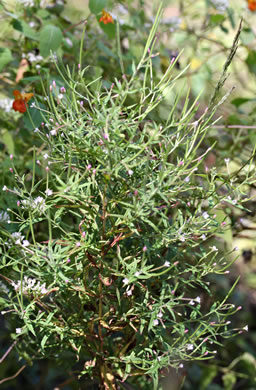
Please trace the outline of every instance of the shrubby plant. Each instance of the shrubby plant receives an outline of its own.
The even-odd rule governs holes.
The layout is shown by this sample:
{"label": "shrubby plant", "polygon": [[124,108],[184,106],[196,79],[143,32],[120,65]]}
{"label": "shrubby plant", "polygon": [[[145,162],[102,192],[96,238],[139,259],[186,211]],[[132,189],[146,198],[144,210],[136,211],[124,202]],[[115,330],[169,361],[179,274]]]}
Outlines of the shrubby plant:
{"label": "shrubby plant", "polygon": [[95,383],[100,389],[118,389],[126,383],[142,388],[156,389],[163,369],[170,367],[182,370],[186,361],[214,358],[221,339],[233,336],[243,330],[231,328],[229,317],[241,309],[228,302],[229,294],[220,303],[211,299],[211,286],[206,277],[211,274],[227,274],[230,263],[226,254],[219,253],[214,235],[225,233],[225,221],[217,222],[216,213],[226,203],[242,208],[244,200],[243,185],[253,183],[252,169],[245,170],[243,183],[237,187],[235,175],[213,169],[206,172],[203,162],[209,151],[202,148],[202,141],[213,124],[216,107],[206,111],[195,120],[198,109],[198,98],[191,103],[188,93],[180,114],[177,110],[179,95],[170,104],[169,118],[164,121],[154,120],[154,112],[173,87],[177,78],[172,76],[176,60],[172,60],[160,81],[155,81],[152,75],[155,35],[161,14],[159,10],[140,62],[132,65],[132,77],[112,80],[111,88],[103,87],[100,78],[88,83],[86,79],[87,68],[82,67],[81,52],[78,67],[71,69],[55,62],[63,84],[60,88],[54,81],[45,87],[45,99],[39,95],[34,105],[44,120],[34,131],[41,141],[41,148],[34,148],[32,171],[22,175],[15,169],[15,158],[10,157],[10,167],[15,180],[13,186],[4,186],[2,190],[18,203],[16,207],[2,211],[1,266],[2,289],[1,310],[9,324],[17,351],[28,363],[44,358],[58,360],[64,372],[68,368],[71,377],[78,378],[85,383]]}

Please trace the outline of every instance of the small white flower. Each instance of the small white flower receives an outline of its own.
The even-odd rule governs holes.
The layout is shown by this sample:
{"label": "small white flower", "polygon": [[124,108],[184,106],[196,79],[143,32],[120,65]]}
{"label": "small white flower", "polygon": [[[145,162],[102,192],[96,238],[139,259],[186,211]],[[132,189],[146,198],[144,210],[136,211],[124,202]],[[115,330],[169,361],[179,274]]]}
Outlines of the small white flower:
{"label": "small white flower", "polygon": [[225,158],[224,160],[226,164],[229,164],[230,160],[229,158]]}
{"label": "small white flower", "polygon": [[128,285],[129,283],[129,279],[128,278],[124,278],[122,281],[124,285]]}
{"label": "small white flower", "polygon": [[46,153],[43,155],[44,159],[48,159],[48,157],[49,157],[47,153]]}
{"label": "small white flower", "polygon": [[194,345],[192,344],[187,344],[186,347],[187,350],[193,350],[194,349]]}
{"label": "small white flower", "polygon": [[56,129],[54,129],[50,131],[50,134],[53,136],[55,136],[57,133]]}
{"label": "small white flower", "polygon": [[22,329],[20,328],[16,328],[16,334],[20,334],[22,331]]}
{"label": "small white flower", "polygon": [[191,306],[195,305],[194,301],[192,300],[191,300],[189,301],[189,305],[193,305]]}
{"label": "small white flower", "polygon": [[154,326],[156,326],[160,323],[159,322],[156,318],[153,322]]}
{"label": "small white flower", "polygon": [[12,108],[13,100],[8,98],[4,98],[6,99],[0,99],[0,108],[4,110],[4,111],[8,113],[11,112]]}
{"label": "small white flower", "polygon": [[204,234],[202,234],[201,238],[204,240],[206,240],[206,235]]}
{"label": "small white flower", "polygon": [[65,40],[68,45],[68,46],[72,47],[73,45],[73,43],[71,39],[67,38],[65,38]]}
{"label": "small white flower", "polygon": [[190,180],[191,179],[187,176],[185,179],[185,181],[187,184]]}
{"label": "small white flower", "polygon": [[184,234],[180,236],[180,240],[181,242],[185,242],[186,241],[185,234]]}
{"label": "small white flower", "polygon": [[61,92],[58,96],[59,101],[60,100],[63,99],[64,96]]}
{"label": "small white flower", "polygon": [[202,215],[204,219],[208,219],[209,218],[209,214],[206,212],[205,211]]}
{"label": "small white flower", "polygon": [[235,248],[234,246],[234,251],[238,251],[239,249],[240,248],[236,246]]}
{"label": "small white flower", "polygon": [[248,332],[248,325],[247,325],[243,327],[243,331],[244,330]]}
{"label": "small white flower", "polygon": [[48,291],[45,286],[47,284],[43,283],[43,285],[41,287],[41,292],[42,294],[46,294]]}
{"label": "small white flower", "polygon": [[7,191],[8,189],[6,185],[4,185],[2,189],[3,191]]}
{"label": "small white flower", "polygon": [[132,294],[132,290],[127,290],[126,292],[127,296],[131,296]]}
{"label": "small white flower", "polygon": [[165,267],[169,267],[170,266],[170,262],[169,261],[165,261],[164,265]]}
{"label": "small white flower", "polygon": [[137,277],[139,276],[141,272],[140,271],[136,271],[134,275]]}
{"label": "small white flower", "polygon": [[222,14],[225,13],[225,12],[229,6],[229,0],[211,0],[211,2],[218,12]]}
{"label": "small white flower", "polygon": [[32,0],[20,0],[20,3],[25,7],[34,7],[34,1]]}
{"label": "small white flower", "polygon": [[158,318],[162,318],[163,317],[163,313],[160,311],[157,315]]}
{"label": "small white flower", "polygon": [[16,245],[20,245],[22,240],[24,239],[24,235],[23,237],[22,234],[19,232],[15,232],[11,234],[12,238],[14,241]]}
{"label": "small white flower", "polygon": [[35,102],[32,102],[30,106],[31,108],[35,108],[36,107]]}
{"label": "small white flower", "polygon": [[30,245],[30,244],[28,240],[24,240],[22,244],[23,247],[26,247]]}
{"label": "small white flower", "polygon": [[201,301],[200,297],[198,295],[195,299],[195,302],[200,303]]}
{"label": "small white flower", "polygon": [[184,367],[182,363],[181,365],[180,363],[179,368],[183,368]]}
{"label": "small white flower", "polygon": [[213,245],[212,250],[216,252],[218,251],[218,248],[215,246],[214,247]]}
{"label": "small white flower", "polygon": [[131,170],[128,170],[128,173],[130,177],[133,173],[133,170],[129,169]]}
{"label": "small white flower", "polygon": [[47,189],[45,192],[45,193],[47,196],[51,196],[53,193],[54,192],[50,189]]}
{"label": "small white flower", "polygon": [[7,222],[9,219],[10,218],[7,212],[5,211],[0,211],[0,222]]}

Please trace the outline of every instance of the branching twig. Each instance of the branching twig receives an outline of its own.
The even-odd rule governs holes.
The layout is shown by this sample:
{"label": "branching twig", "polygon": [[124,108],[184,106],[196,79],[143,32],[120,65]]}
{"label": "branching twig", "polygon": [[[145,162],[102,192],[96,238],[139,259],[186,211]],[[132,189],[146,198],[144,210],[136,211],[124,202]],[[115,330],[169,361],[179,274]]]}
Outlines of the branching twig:
{"label": "branching twig", "polygon": [[0,364],[1,364],[11,351],[16,344],[18,340],[15,340],[13,343],[4,354],[0,360]]}
{"label": "branching twig", "polygon": [[25,363],[13,376],[8,377],[1,380],[0,381],[0,385],[5,382],[13,379],[17,377],[27,366]]}

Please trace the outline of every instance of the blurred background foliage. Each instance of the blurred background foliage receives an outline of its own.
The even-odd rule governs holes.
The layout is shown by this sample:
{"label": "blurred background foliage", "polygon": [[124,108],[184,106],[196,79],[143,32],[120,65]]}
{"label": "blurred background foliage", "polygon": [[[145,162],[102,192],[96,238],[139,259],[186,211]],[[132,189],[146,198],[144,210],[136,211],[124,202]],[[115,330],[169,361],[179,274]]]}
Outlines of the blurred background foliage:
{"label": "blurred background foliage", "polygon": [[[40,156],[40,145],[33,130],[41,125],[42,117],[30,104],[29,112],[21,114],[12,110],[13,90],[17,89],[24,92],[33,92],[38,100],[43,95],[42,83],[57,82],[57,91],[63,86],[51,57],[51,51],[66,64],[73,65],[73,72],[77,70],[82,30],[86,20],[85,38],[82,53],[82,66],[88,66],[84,76],[88,82],[98,77],[103,78],[105,87],[109,89],[114,78],[130,77],[133,64],[138,62],[154,19],[159,1],[71,0],[1,0],[0,5],[0,157],[1,186],[12,186],[9,155],[13,153],[16,169],[27,174],[26,180],[31,180],[28,173],[31,168],[33,144],[37,146],[37,155]],[[206,109],[219,78],[240,22],[243,17],[239,47],[229,70],[230,74],[219,99],[235,87],[225,103],[221,105],[216,116],[219,120],[209,131],[203,145],[204,150],[215,144],[205,163],[205,171],[216,167],[217,171],[229,169],[232,174],[247,162],[254,150],[256,138],[255,107],[256,93],[256,14],[253,10],[254,1],[238,0],[166,0],[164,15],[157,34],[156,52],[153,61],[154,78],[160,79],[173,57],[179,56],[176,71],[184,70],[182,77],[178,80],[173,90],[165,96],[165,101],[152,117],[156,122],[166,119],[177,94],[185,99],[188,89],[191,103],[200,94],[198,116]],[[229,301],[242,307],[233,320],[233,328],[248,325],[249,330],[220,346],[215,360],[198,362],[188,365],[184,362],[184,368],[178,374],[172,371],[164,373],[163,385],[165,389],[206,390],[229,390],[233,389],[252,390],[256,388],[256,329],[255,325],[256,289],[256,207],[255,202],[256,188],[249,186],[242,190],[252,198],[245,205],[247,212],[241,210],[233,204],[224,204],[222,210],[218,212],[217,219],[226,225],[225,234],[215,239],[221,252],[238,246],[239,257],[232,267],[230,275],[213,275],[211,279],[211,292],[215,300],[223,299],[239,274],[241,280]],[[0,381],[2,389],[86,389],[85,385],[79,384],[65,368],[48,361],[38,362],[23,370],[20,375],[9,381],[1,383],[1,379],[13,376],[23,365],[13,350],[0,364]],[[16,209],[11,193],[2,192],[0,203],[0,221],[8,228],[5,213],[8,207]],[[10,345],[10,332],[1,316],[1,350],[3,355]],[[113,16],[114,23],[104,24],[99,21],[103,8]],[[0,290],[3,294],[3,286],[0,281]],[[176,112],[178,122],[180,112]],[[129,389],[120,384],[120,388]],[[117,32],[119,28],[120,40]]]}

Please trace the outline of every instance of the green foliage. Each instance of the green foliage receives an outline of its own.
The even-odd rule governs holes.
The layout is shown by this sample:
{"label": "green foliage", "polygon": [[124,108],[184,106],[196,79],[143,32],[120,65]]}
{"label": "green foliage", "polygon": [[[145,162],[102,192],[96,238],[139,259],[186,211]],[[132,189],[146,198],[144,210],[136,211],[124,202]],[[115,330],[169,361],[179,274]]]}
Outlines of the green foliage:
{"label": "green foliage", "polygon": [[94,14],[97,14],[101,12],[106,6],[106,0],[90,0],[89,3],[89,7],[90,11]]}
{"label": "green foliage", "polygon": [[62,34],[61,30],[57,27],[53,25],[46,25],[40,32],[40,40],[39,47],[40,53],[43,57],[47,57],[52,53],[50,52],[55,52],[59,47],[62,41]]}
{"label": "green foliage", "polygon": [[12,56],[11,51],[7,48],[0,48],[0,71],[12,60]]}
{"label": "green foliage", "polygon": [[[13,190],[24,189],[25,199],[32,202],[31,197],[43,196],[50,208],[48,218],[56,224],[60,223],[63,229],[77,235],[77,227],[80,222],[79,213],[86,213],[74,204],[69,211],[66,203],[53,203],[58,199],[59,188],[67,186],[66,171],[62,172],[60,164],[71,167],[68,185],[75,189],[72,200],[77,196],[80,183],[82,167],[78,169],[80,177],[73,177],[74,162],[81,161],[81,154],[87,156],[88,144],[85,149],[82,139],[77,149],[77,138],[72,144],[74,148],[71,154],[67,149],[65,159],[61,152],[61,141],[59,145],[60,161],[46,159],[42,156],[47,153],[51,156],[52,145],[48,139],[37,137],[46,133],[47,127],[40,126],[42,122],[50,126],[49,119],[64,108],[74,105],[75,109],[69,118],[65,117],[65,135],[69,123],[68,118],[73,123],[79,110],[81,123],[87,130],[88,124],[80,114],[89,111],[95,126],[95,114],[89,103],[94,107],[102,122],[109,114],[100,104],[97,99],[106,100],[104,92],[109,91],[113,82],[113,94],[119,94],[118,84],[116,80],[120,80],[121,90],[125,89],[125,82],[129,83],[140,61],[149,32],[156,14],[155,6],[149,7],[142,1],[135,5],[131,0],[121,3],[114,1],[105,2],[97,1],[89,2],[89,7],[82,3],[68,1],[64,4],[48,0],[43,2],[35,1],[33,5],[24,6],[20,0],[2,1],[0,8],[1,15],[0,84],[1,131],[0,142],[1,175],[2,189],[6,185],[10,191],[2,193],[1,202],[0,219],[4,230],[8,231],[8,236],[3,237],[4,242],[8,241],[11,234],[17,232],[18,225],[32,245],[32,232],[27,213],[20,225],[7,222],[13,219],[6,210],[9,208],[19,214],[21,206],[17,207],[17,199],[22,199]],[[196,192],[194,196],[202,196],[203,202],[202,210],[207,212],[208,208],[213,211],[209,215],[215,222],[211,236],[205,241],[198,241],[198,245],[206,256],[210,246],[218,248],[218,252],[212,252],[220,262],[223,254],[237,246],[238,250],[227,257],[228,263],[239,257],[231,269],[231,275],[214,272],[204,276],[210,285],[209,289],[212,295],[209,301],[201,286],[193,284],[197,274],[193,268],[192,277],[193,290],[189,290],[191,297],[201,297],[201,310],[207,309],[208,302],[222,302],[237,276],[241,277],[236,289],[229,301],[238,306],[242,305],[246,308],[233,318],[232,323],[236,330],[248,323],[250,329],[253,324],[254,297],[255,282],[254,278],[255,262],[255,222],[254,181],[250,176],[254,169],[253,153],[255,146],[255,76],[253,60],[255,39],[254,24],[255,14],[248,11],[246,1],[231,1],[228,8],[221,9],[216,1],[200,0],[194,3],[184,0],[180,8],[178,2],[165,2],[166,9],[157,33],[157,40],[151,52],[151,66],[142,66],[131,84],[134,92],[128,94],[121,109],[126,116],[134,121],[131,106],[139,110],[138,105],[145,95],[162,80],[172,58],[185,49],[171,70],[171,74],[176,83],[160,92],[161,104],[156,105],[145,120],[145,124],[138,124],[139,128],[138,132],[147,140],[149,135],[154,136],[156,142],[163,137],[153,132],[167,122],[177,124],[190,107],[200,91],[200,107],[193,106],[191,113],[191,123],[198,121],[202,116],[220,76],[221,70],[228,56],[242,14],[244,19],[237,53],[229,68],[230,75],[220,93],[220,98],[236,85],[231,97],[231,105],[220,106],[212,118],[196,152],[196,158],[203,155],[203,162],[197,166],[198,170],[187,176],[195,187],[202,184],[206,192]],[[178,376],[188,372],[184,385],[186,389],[205,387],[209,389],[223,389],[236,381],[234,386],[246,389],[255,388],[255,366],[246,364],[243,359],[233,367],[229,366],[232,362],[248,353],[252,358],[255,354],[255,333],[252,328],[249,334],[224,342],[224,347],[218,344],[214,347],[218,352],[218,359],[214,365],[196,361],[196,357],[191,356],[194,369],[190,370],[190,365],[183,361],[185,368],[178,371]],[[62,351],[61,359],[36,362],[32,352],[19,349],[20,355],[30,364],[33,359],[34,366],[22,371],[23,379],[28,387],[38,380],[38,371],[46,372],[44,364],[49,364],[49,375],[42,379],[49,387],[53,388],[66,379],[59,374],[70,370],[74,347],[83,352],[83,347],[73,344]],[[170,210],[171,221],[178,231],[181,227],[186,233],[192,228],[188,221],[194,212],[199,212],[184,206],[185,201],[179,193],[174,195],[183,202]],[[46,249],[40,242],[49,240],[48,227],[49,223],[44,214],[35,216],[32,208],[32,220],[35,226],[35,241],[41,245],[38,250],[44,259]],[[25,115],[12,111],[12,91],[17,88],[23,92],[34,92],[36,99],[30,101]],[[181,256],[186,249],[187,253],[182,259],[186,265],[188,256],[190,267],[198,254],[189,240],[180,244],[185,246],[182,250],[173,243],[173,252],[167,256]],[[54,48],[55,42],[49,43],[45,38],[46,57],[40,57],[40,37],[47,25],[57,29],[58,45]],[[13,349],[11,354],[1,365],[1,377],[6,378],[20,369],[21,365],[15,357],[15,353]],[[128,377],[129,386],[152,390],[153,383],[147,375]],[[7,330],[1,331],[2,349],[9,345],[9,329],[14,330],[22,325],[14,315],[10,322],[5,314]],[[50,326],[35,344],[44,351],[46,357],[49,352],[49,344],[54,332]],[[16,264],[16,252],[12,254],[15,263],[5,270],[5,266],[10,259],[3,256],[3,275],[13,272],[11,278],[16,278],[21,270],[21,263]],[[33,334],[39,332],[35,318],[29,314],[29,319],[23,318],[28,333],[27,338],[36,338]],[[144,182],[138,174],[143,174],[139,165],[137,172],[133,167],[131,177],[124,171],[122,178],[129,188],[131,179]],[[119,178],[116,172],[112,175],[107,171],[94,176],[98,184],[99,176],[111,188],[113,177]],[[90,93],[90,101],[77,72],[77,59],[85,68],[83,77]],[[182,167],[177,172],[175,165],[175,158],[177,150],[181,162],[186,145],[182,143],[173,151],[173,170],[180,175]],[[105,24],[99,21],[103,7],[113,16],[115,23]],[[119,274],[120,292],[118,287],[113,293],[119,305],[123,302],[126,287],[121,284]],[[60,265],[57,273],[59,280],[66,281],[66,267],[64,271],[60,260],[55,260],[56,252],[50,260]],[[53,61],[56,52],[62,57],[64,66],[58,65],[66,81],[57,73]],[[209,197],[209,205],[204,197],[210,187],[209,182],[217,181],[212,188],[217,190],[218,197]],[[37,298],[42,302],[49,300],[52,306],[55,299],[59,299],[60,290],[52,292],[48,297]],[[86,366],[87,374],[80,379],[85,382],[95,369],[96,360]],[[129,302],[138,297],[138,281],[131,279],[134,286],[131,297],[125,297]],[[146,288],[153,277],[148,269],[143,275],[146,279]],[[50,95],[58,108],[49,105],[43,98]],[[55,195],[46,197],[46,180]],[[80,51],[80,42],[85,18],[85,39]],[[151,261],[155,252],[147,250],[143,256],[149,255],[146,261]],[[50,92],[42,87],[51,85],[54,79],[57,85]],[[67,88],[63,98],[58,101],[61,86]],[[55,241],[60,237],[60,233],[55,227],[52,234]],[[33,265],[34,279],[38,276],[45,278]],[[22,73],[21,60],[26,57],[26,70]],[[71,382],[66,388],[79,388],[78,382]],[[100,164],[106,160],[98,151],[94,159],[100,158]],[[45,171],[47,161],[54,162],[48,166],[53,174]],[[215,210],[213,208],[220,196],[224,197]],[[190,309],[192,318],[198,319],[197,312]],[[47,317],[51,323],[60,314],[55,312],[53,318]],[[15,153],[15,166],[8,157]],[[18,378],[16,383],[12,382],[10,386],[21,387]],[[130,197],[122,200],[131,207]],[[132,366],[126,362],[128,373],[132,372]],[[153,327],[151,322],[150,335],[160,325]],[[124,245],[125,240],[121,240],[113,246]],[[188,84],[192,90],[186,98]],[[79,105],[83,95],[84,109]],[[22,76],[16,84],[15,80],[18,74]],[[147,49],[151,50],[151,46],[147,46],[145,55],[149,56]],[[5,294],[1,301],[4,306],[6,299]],[[76,132],[80,125],[71,127]],[[48,274],[47,280],[51,285],[52,280]],[[33,101],[39,109],[31,107]],[[111,333],[109,329],[103,327],[103,331]],[[150,198],[149,207],[155,204]],[[126,273],[132,274],[132,270],[125,269]],[[114,121],[119,126],[116,113]],[[17,176],[14,181],[12,168]],[[170,131],[176,132],[176,124]],[[5,384],[1,382],[1,386],[8,386],[9,381]],[[226,179],[233,181],[231,187]],[[196,137],[193,146],[198,146]],[[117,344],[118,339],[114,338],[113,344]],[[33,179],[38,186],[32,186]],[[94,215],[88,206],[88,213]],[[9,282],[3,280],[6,288]],[[29,313],[36,313],[32,307]],[[83,356],[83,362],[90,358]],[[34,148],[35,158],[31,159]],[[83,370],[82,362],[78,369]],[[160,218],[158,210],[155,217]],[[21,253],[22,263],[25,255]],[[88,158],[85,162],[92,165]],[[252,260],[243,261],[251,256]],[[57,384],[52,377],[58,378]],[[163,157],[158,151],[157,157]],[[27,296],[23,297],[27,305]],[[67,67],[71,70],[66,75]],[[33,132],[37,127],[40,132]],[[85,136],[80,132],[80,139]],[[76,149],[77,156],[72,156]],[[56,207],[56,215],[52,210]],[[47,263],[47,267],[55,268]],[[142,92],[148,87],[147,93]],[[221,114],[219,121],[214,123]],[[112,110],[118,110],[115,105]],[[120,183],[117,192],[122,187]],[[154,218],[152,229],[156,222]],[[53,244],[51,250],[56,250]],[[211,117],[206,113],[205,118]],[[98,77],[102,79],[94,82]]]}
{"label": "green foliage", "polygon": [[[85,76],[86,68],[71,73],[70,68],[56,63],[64,88],[52,81],[44,100],[38,95],[38,102],[44,101],[47,107],[43,108],[37,102],[32,104],[45,120],[36,133],[41,139],[43,151],[37,156],[34,148],[33,165],[29,168],[30,184],[25,182],[25,176],[18,173],[13,164],[15,189],[4,186],[3,190],[16,198],[17,206],[8,209],[11,221],[2,230],[2,248],[4,259],[1,269],[8,291],[2,304],[2,311],[10,310],[8,321],[16,324],[16,332],[11,333],[21,357],[28,351],[33,360],[44,358],[62,360],[71,370],[75,357],[82,363],[77,369],[77,375],[87,381],[91,378],[102,387],[115,389],[120,381],[138,385],[137,377],[152,378],[151,388],[158,389],[160,370],[166,367],[183,368],[183,361],[212,359],[215,355],[214,344],[220,345],[219,337],[229,338],[237,333],[238,329],[230,330],[228,318],[240,309],[227,302],[235,284],[222,301],[212,301],[207,309],[204,303],[210,292],[206,276],[210,274],[226,274],[229,264],[215,246],[210,246],[206,239],[224,230],[214,215],[223,202],[233,202],[243,210],[241,195],[232,175],[218,173],[214,170],[204,174],[203,161],[209,151],[201,151],[200,146],[212,123],[214,112],[206,111],[194,121],[198,106],[187,97],[179,116],[175,113],[179,99],[170,108],[168,120],[158,122],[153,119],[156,110],[175,83],[173,76],[175,61],[171,63],[159,82],[152,77],[154,38],[161,14],[159,10],[140,60],[129,79],[117,80],[106,90],[99,81],[87,82]],[[36,173],[36,162],[44,169],[45,175]],[[244,178],[243,185],[253,180],[254,172]],[[232,378],[226,374],[224,380],[229,386]],[[195,296],[194,289],[200,287],[200,295]],[[224,188],[229,188],[230,199],[225,193]]]}

